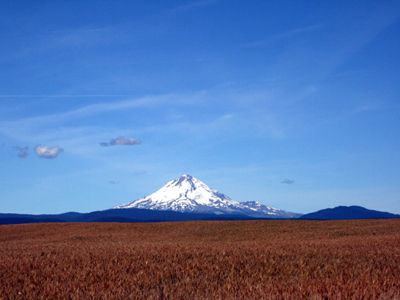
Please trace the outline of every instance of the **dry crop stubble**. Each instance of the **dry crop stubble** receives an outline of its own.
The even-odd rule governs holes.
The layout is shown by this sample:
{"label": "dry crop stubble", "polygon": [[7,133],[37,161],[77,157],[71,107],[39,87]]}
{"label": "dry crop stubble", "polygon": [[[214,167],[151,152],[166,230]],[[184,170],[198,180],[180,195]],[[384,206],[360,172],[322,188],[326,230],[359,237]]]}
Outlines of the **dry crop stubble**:
{"label": "dry crop stubble", "polygon": [[241,298],[264,299],[281,298],[333,298],[400,299],[400,220],[366,220],[362,221],[334,221],[324,222],[302,221],[246,221],[121,224],[113,223],[60,224],[0,225],[0,298],[30,299],[45,298],[49,299],[62,298],[82,299],[93,298],[134,298],[167,299]]}

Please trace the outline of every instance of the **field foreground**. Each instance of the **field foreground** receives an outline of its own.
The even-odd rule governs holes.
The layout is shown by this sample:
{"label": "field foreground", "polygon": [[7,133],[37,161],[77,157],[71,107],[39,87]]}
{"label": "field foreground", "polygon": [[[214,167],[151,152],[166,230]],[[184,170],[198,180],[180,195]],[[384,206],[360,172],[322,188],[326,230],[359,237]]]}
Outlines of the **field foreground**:
{"label": "field foreground", "polygon": [[367,220],[361,221],[335,221],[323,222],[301,221],[253,221],[119,224],[113,223],[0,225],[0,299],[70,298],[74,299],[103,298],[202,299],[207,298],[286,299],[314,298],[357,299],[400,299],[400,220]]}

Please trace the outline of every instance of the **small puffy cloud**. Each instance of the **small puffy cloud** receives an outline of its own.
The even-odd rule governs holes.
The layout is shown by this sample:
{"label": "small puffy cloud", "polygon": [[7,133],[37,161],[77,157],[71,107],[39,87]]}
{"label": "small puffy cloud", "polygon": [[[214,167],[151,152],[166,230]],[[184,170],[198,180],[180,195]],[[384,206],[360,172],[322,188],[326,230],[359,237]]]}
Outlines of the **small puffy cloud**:
{"label": "small puffy cloud", "polygon": [[26,147],[28,146],[22,147],[17,146],[15,147],[14,148],[18,157],[22,159],[24,159],[28,157],[29,153],[29,147]]}
{"label": "small puffy cloud", "polygon": [[288,185],[293,184],[294,184],[295,181],[291,179],[287,179],[287,178],[281,181],[282,184],[290,184]]}
{"label": "small puffy cloud", "polygon": [[122,136],[119,136],[119,137],[111,139],[109,142],[102,142],[101,141],[100,146],[104,147],[113,146],[118,146],[122,145],[127,146],[137,145],[141,144],[141,141],[135,138],[131,138]]}
{"label": "small puffy cloud", "polygon": [[41,158],[49,159],[53,159],[58,157],[60,153],[64,152],[63,151],[63,149],[57,146],[56,147],[44,146],[40,145],[35,148],[35,150],[36,154]]}

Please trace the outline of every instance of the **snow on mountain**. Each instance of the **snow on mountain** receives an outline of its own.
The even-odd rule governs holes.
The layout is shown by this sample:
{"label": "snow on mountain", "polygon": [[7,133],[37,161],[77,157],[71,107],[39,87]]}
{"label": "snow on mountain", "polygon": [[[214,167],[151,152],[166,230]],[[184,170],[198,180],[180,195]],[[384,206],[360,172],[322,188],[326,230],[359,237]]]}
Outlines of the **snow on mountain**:
{"label": "snow on mountain", "polygon": [[272,207],[262,204],[257,201],[248,201],[244,202],[241,202],[241,204],[254,211],[258,213],[256,214],[259,216],[267,215],[272,217],[291,218],[296,218],[302,215],[300,214],[286,211]]}
{"label": "snow on mountain", "polygon": [[174,180],[170,181],[159,190],[143,198],[138,199],[129,203],[114,207],[119,209],[130,208],[136,208],[158,210],[169,210],[183,212],[196,212],[220,214],[243,214],[255,217],[280,217],[284,218],[298,216],[295,214],[291,213],[264,205],[256,201],[241,202],[233,200],[227,196],[209,187],[202,181],[190,175],[186,174]]}

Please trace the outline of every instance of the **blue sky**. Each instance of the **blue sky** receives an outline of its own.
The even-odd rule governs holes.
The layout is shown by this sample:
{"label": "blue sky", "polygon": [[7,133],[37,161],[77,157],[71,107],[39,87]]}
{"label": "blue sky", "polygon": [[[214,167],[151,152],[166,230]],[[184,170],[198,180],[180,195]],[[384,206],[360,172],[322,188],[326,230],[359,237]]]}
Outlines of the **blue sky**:
{"label": "blue sky", "polygon": [[187,172],[239,201],[255,200],[283,209],[299,212],[307,212],[332,206],[358,204],[369,208],[400,213],[400,83],[400,1],[394,1],[129,1],[1,1],[0,10],[0,212],[48,213],[105,209],[149,194],[171,179]]}

